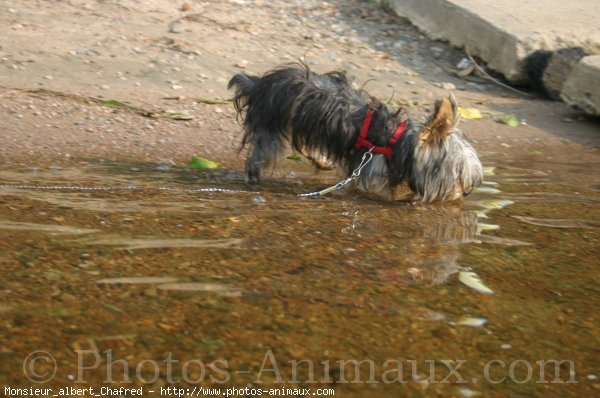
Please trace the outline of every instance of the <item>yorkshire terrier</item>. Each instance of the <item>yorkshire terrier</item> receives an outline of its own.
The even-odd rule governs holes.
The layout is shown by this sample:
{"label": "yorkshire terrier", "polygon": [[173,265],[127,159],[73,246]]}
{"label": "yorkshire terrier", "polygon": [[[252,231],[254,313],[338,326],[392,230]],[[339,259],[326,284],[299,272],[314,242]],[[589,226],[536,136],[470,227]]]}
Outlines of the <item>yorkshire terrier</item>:
{"label": "yorkshire terrier", "polygon": [[345,73],[336,71],[323,74],[314,73],[304,64],[296,64],[273,69],[261,77],[236,73],[229,82],[228,87],[235,90],[234,105],[240,118],[245,112],[242,148],[250,146],[245,168],[248,183],[258,183],[264,168],[273,166],[288,144],[295,150],[309,158],[317,167],[326,168],[332,163],[340,165],[348,177],[360,165],[365,153],[371,151],[373,156],[355,182],[359,189],[390,199],[429,202],[454,200],[465,196],[483,180],[482,166],[475,150],[456,128],[461,116],[453,96],[437,101],[432,114],[424,124],[403,116],[402,110],[390,111],[383,103],[369,98],[365,92],[354,89]]}

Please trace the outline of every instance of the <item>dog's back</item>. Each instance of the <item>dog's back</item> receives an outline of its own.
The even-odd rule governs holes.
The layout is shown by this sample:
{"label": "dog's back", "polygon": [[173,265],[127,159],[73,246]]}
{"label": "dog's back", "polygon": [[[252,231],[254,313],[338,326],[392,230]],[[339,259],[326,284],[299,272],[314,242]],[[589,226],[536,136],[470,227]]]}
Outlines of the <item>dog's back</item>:
{"label": "dog's back", "polygon": [[[304,64],[294,64],[275,69],[260,77],[243,74],[234,74],[227,87],[236,91],[233,100],[239,118],[244,118],[244,133],[242,143],[242,148],[249,144],[266,150],[255,155],[267,166],[273,154],[281,151],[287,140],[298,153],[318,152],[332,159],[337,159],[346,155],[350,140],[356,133],[354,118],[361,118],[368,104],[360,91],[354,89],[344,72],[331,72],[323,74],[314,73]],[[342,140],[340,135],[346,135]]]}

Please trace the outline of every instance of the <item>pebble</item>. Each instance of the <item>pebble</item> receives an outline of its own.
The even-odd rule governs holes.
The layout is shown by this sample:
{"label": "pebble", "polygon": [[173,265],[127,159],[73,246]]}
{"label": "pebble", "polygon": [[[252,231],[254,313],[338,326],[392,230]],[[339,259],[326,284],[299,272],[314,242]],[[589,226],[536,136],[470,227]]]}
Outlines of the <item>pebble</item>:
{"label": "pebble", "polygon": [[107,90],[111,88],[109,87],[111,86],[105,84],[101,85],[101,89],[103,90]]}
{"label": "pebble", "polygon": [[81,119],[74,121],[74,125],[85,125],[85,121]]}
{"label": "pebble", "polygon": [[47,75],[43,77],[48,80],[52,80],[53,78],[54,77],[50,75]]}
{"label": "pebble", "polygon": [[249,63],[247,60],[241,60],[235,64],[236,67],[241,68],[247,68],[247,67]]}
{"label": "pebble", "polygon": [[475,327],[479,327],[484,326],[487,322],[487,320],[483,318],[464,317],[457,321],[457,325],[461,325]]}
{"label": "pebble", "polygon": [[416,83],[416,82],[412,80],[409,80],[405,81],[405,84],[410,85],[415,85]]}
{"label": "pebble", "polygon": [[456,87],[453,83],[447,82],[445,82],[441,84],[441,86],[442,88],[448,90],[455,90],[456,88]]}
{"label": "pebble", "polygon": [[463,58],[457,63],[456,68],[460,69],[464,69],[468,68],[471,64],[470,60],[466,58]]}
{"label": "pebble", "polygon": [[170,29],[170,33],[180,34],[183,31],[181,26],[176,24],[177,25],[172,25]]}
{"label": "pebble", "polygon": [[468,398],[476,397],[477,396],[482,394],[478,392],[472,390],[467,387],[461,387],[459,390],[459,392],[463,397]]}
{"label": "pebble", "polygon": [[512,345],[505,343],[503,344],[501,344],[501,349],[506,350],[512,349]]}
{"label": "pebble", "polygon": [[178,90],[184,88],[180,85],[174,84],[170,87],[174,90]]}

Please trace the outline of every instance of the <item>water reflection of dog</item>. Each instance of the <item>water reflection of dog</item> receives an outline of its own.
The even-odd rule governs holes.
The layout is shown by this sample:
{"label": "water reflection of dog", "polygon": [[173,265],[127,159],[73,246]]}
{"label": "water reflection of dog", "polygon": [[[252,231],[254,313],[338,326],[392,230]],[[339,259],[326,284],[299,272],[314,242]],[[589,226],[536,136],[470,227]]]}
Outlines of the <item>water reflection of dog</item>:
{"label": "water reflection of dog", "polygon": [[431,284],[443,284],[460,271],[460,245],[475,242],[477,233],[477,214],[471,211],[464,210],[461,206],[442,206],[444,207],[427,208],[427,214],[428,222],[419,223],[421,241],[430,242],[431,246],[426,254],[415,260],[414,264],[406,270],[406,277],[409,282]]}
{"label": "water reflection of dog", "polygon": [[[394,248],[389,255],[399,260],[393,267],[393,272],[400,272],[403,280],[409,283],[439,284],[447,281],[460,270],[460,246],[478,241],[477,215],[474,211],[466,210],[458,203],[449,203],[439,206],[410,206],[388,207],[381,209],[385,214],[368,217],[355,205],[349,205],[345,214],[351,221],[343,228],[341,232],[359,237],[371,237],[386,243],[392,235]],[[381,272],[392,270],[387,268]]]}

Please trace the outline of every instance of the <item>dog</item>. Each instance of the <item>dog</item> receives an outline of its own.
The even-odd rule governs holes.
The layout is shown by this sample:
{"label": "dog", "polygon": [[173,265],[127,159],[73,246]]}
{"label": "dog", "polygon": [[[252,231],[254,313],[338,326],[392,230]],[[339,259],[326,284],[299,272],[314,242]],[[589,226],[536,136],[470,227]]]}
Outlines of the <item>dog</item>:
{"label": "dog", "polygon": [[[263,169],[273,166],[288,144],[297,152],[305,154],[317,167],[326,168],[332,163],[340,166],[349,177],[363,162],[360,174],[354,181],[358,188],[389,200],[403,200],[426,203],[455,200],[469,194],[473,188],[481,183],[483,177],[482,166],[475,150],[456,127],[461,117],[454,96],[437,101],[432,114],[424,124],[413,121],[400,110],[392,112],[381,102],[369,97],[364,91],[355,89],[345,73],[336,71],[323,74],[313,73],[305,63],[299,63],[279,67],[266,73],[262,77],[245,74],[235,74],[228,83],[228,89],[234,89],[233,102],[239,121],[243,120],[244,132],[240,150],[249,146],[245,167],[248,184],[259,183]],[[372,153],[372,158],[365,164],[366,152]]]}

